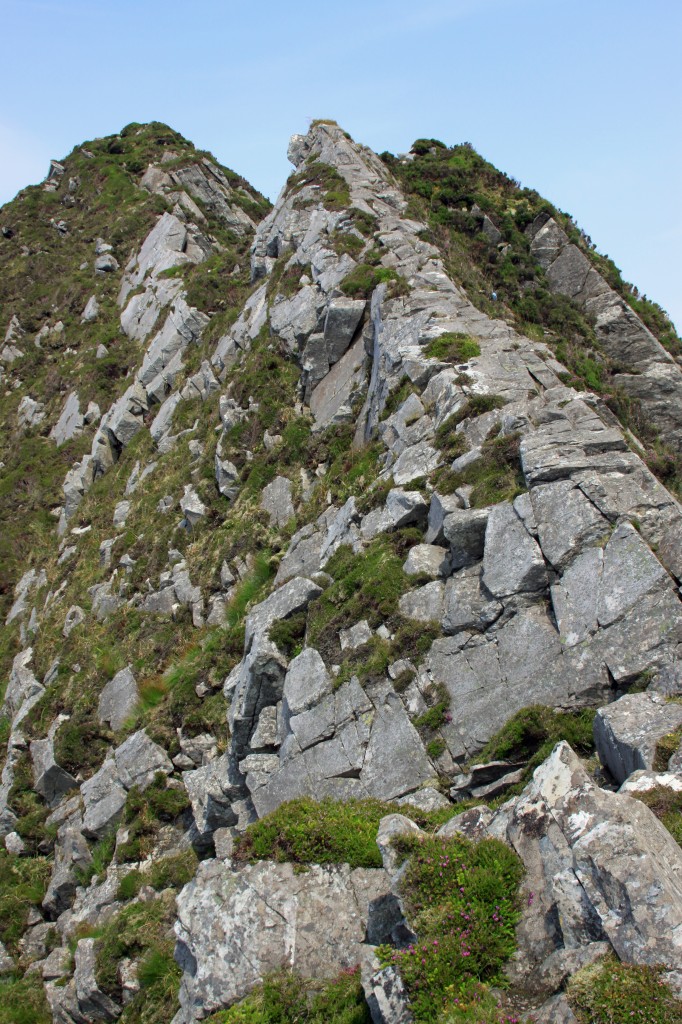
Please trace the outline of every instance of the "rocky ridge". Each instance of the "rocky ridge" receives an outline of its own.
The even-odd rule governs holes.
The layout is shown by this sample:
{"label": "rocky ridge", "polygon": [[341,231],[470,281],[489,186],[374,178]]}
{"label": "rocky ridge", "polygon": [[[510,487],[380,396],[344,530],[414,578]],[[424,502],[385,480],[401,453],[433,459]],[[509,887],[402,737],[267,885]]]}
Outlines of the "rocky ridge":
{"label": "rocky ridge", "polygon": [[[7,855],[42,871],[44,891],[11,943],[7,963],[41,979],[54,1021],[168,1019],[187,1024],[244,997],[267,972],[284,964],[316,978],[359,964],[374,1021],[409,1019],[401,982],[378,969],[373,947],[400,940],[405,924],[389,832],[417,828],[407,819],[383,819],[378,835],[384,868],[315,867],[298,876],[290,864],[233,861],[232,842],[252,823],[296,798],[399,801],[431,813],[469,794],[487,801],[514,785],[523,790],[495,812],[486,808],[452,818],[443,831],[501,838],[520,854],[537,899],[522,917],[510,979],[542,1005],[579,968],[613,950],[623,962],[678,966],[682,911],[680,849],[643,803],[596,786],[567,744],[559,745],[525,787],[524,762],[471,763],[513,715],[534,704],[569,712],[596,706],[595,737],[601,761],[624,789],[679,789],[679,652],[682,639],[682,511],[598,396],[572,389],[551,347],[478,310],[449,274],[385,162],[324,121],[289,146],[295,173],[267,215],[235,202],[234,184],[207,158],[167,171],[162,160],[140,169],[139,187],[166,207],[121,269],[106,241],[98,242],[94,274],[115,274],[120,330],[136,348],[129,381],[103,414],[92,412],[90,445],[65,476],[56,535],[17,582],[7,617],[9,642],[18,642],[4,699],[8,749],[2,775],[2,828]],[[674,396],[679,368],[636,317],[596,282],[592,288],[571,291],[616,348],[623,331],[637,349],[623,374],[670,441],[678,441],[673,401],[654,392],[663,373]],[[251,251],[250,284],[222,319],[191,304],[198,266],[228,276],[217,263],[228,240]],[[580,262],[548,219],[531,231],[531,250],[560,291],[568,290],[562,265]],[[41,421],[24,396],[16,413],[58,445],[90,425],[71,391],[61,411]],[[153,1003],[154,983],[141,983],[150,948],[169,965],[169,930],[174,920],[180,1002]],[[90,934],[94,924],[136,935],[119,949],[112,978],[102,966],[108,938]],[[13,314],[3,352],[10,373],[21,373],[23,327]],[[131,924],[142,913],[155,922],[142,941]],[[55,195],[62,177],[57,169],[45,183]],[[636,886],[629,877],[633,857],[641,867]],[[82,318],[97,317],[95,294]]]}

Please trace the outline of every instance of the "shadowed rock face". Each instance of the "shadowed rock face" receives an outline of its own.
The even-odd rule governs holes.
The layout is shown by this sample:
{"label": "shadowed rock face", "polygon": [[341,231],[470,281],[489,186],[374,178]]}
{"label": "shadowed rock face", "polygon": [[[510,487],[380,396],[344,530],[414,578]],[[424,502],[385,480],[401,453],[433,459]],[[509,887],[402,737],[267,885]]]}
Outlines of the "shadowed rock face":
{"label": "shadowed rock face", "polygon": [[[96,279],[77,306],[83,332],[109,326],[103,377],[116,344],[132,344],[130,362],[94,410],[86,383],[69,378],[58,398],[25,395],[12,368],[19,436],[39,427],[58,464],[64,499],[53,528],[22,566],[6,620],[11,661],[3,705],[9,734],[0,787],[0,831],[11,856],[55,855],[40,910],[27,920],[22,957],[39,963],[56,1020],[116,1019],[137,990],[138,949],[121,959],[113,994],[99,987],[98,940],[81,938],[83,925],[118,929],[122,906],[159,908],[159,942],[174,924],[182,979],[176,1024],[188,1024],[244,997],[267,972],[285,966],[319,979],[360,963],[374,1019],[385,1024],[412,1019],[401,978],[372,962],[376,943],[411,935],[390,882],[400,865],[389,836],[418,826],[392,814],[377,837],[386,871],[264,862],[242,866],[228,856],[238,832],[291,799],[377,799],[431,811],[469,792],[488,800],[524,780],[526,756],[469,763],[514,713],[534,703],[566,711],[599,706],[594,732],[602,764],[625,786],[682,788],[677,747],[662,774],[652,772],[658,742],[675,745],[682,636],[682,509],[641,460],[598,396],[572,390],[549,348],[476,309],[406,209],[406,199],[384,162],[333,124],[318,123],[290,144],[296,172],[266,216],[246,185],[204,158],[158,153],[133,186],[164,209]],[[528,992],[553,998],[567,977],[611,949],[628,962],[675,964],[682,932],[679,849],[642,803],[599,788],[567,745],[560,744],[521,793],[495,812],[484,806],[448,822],[444,834],[497,835],[519,852],[536,896],[525,909],[510,975]],[[550,219],[532,225],[532,251],[554,287],[590,312],[603,345],[621,351],[625,382],[671,442],[680,438],[676,364]],[[14,316],[4,339],[18,368],[34,340]],[[427,354],[442,335],[469,338],[464,361]],[[44,836],[24,819],[34,797],[49,815]],[[36,336],[39,354],[58,344],[64,324]],[[50,194],[68,188],[69,170],[48,180]],[[501,245],[499,229],[478,210],[487,238]],[[97,259],[114,257],[97,227]],[[545,1011],[569,1018],[569,1005],[554,1000]],[[45,936],[53,926],[61,944],[50,954]],[[68,941],[80,937],[73,971]],[[98,339],[84,334],[82,360]]]}

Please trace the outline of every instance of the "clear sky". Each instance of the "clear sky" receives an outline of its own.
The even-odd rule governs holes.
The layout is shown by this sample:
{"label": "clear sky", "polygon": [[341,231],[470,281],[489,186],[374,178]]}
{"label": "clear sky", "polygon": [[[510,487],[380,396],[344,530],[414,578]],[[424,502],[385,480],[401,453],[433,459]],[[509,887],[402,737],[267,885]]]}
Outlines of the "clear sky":
{"label": "clear sky", "polygon": [[682,156],[682,2],[675,0],[357,0],[239,3],[215,0],[0,0],[0,203],[45,175],[50,158],[64,156],[81,141],[115,132],[131,121],[162,120],[239,172],[273,199],[291,170],[286,160],[287,139],[294,132],[305,132],[311,117],[334,117],[353,137],[379,151],[405,152],[416,137],[436,137],[449,144],[468,141],[489,161],[571,213],[597,244],[641,290],[661,304],[681,328]]}

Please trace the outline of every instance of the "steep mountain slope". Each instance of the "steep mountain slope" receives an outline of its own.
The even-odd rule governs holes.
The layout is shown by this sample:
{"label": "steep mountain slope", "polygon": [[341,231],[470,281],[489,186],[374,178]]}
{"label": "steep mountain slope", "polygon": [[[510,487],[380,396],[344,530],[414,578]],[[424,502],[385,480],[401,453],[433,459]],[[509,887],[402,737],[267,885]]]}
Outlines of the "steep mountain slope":
{"label": "steep mountain slope", "polygon": [[[378,849],[355,856],[350,835],[398,809],[434,830],[456,812],[456,801],[520,791],[558,738],[589,751],[592,710],[601,704],[598,753],[619,784],[635,769],[679,768],[679,705],[665,700],[680,691],[682,508],[646,463],[674,484],[679,437],[679,341],[653,305],[623,300],[624,287],[549,205],[504,179],[467,148],[420,142],[407,160],[376,156],[329,122],[317,122],[289,148],[295,170],[274,206],[163,125],[130,126],[117,137],[86,144],[3,211],[3,513],[6,522],[4,762],[0,792],[2,834],[0,927],[11,999],[35,1006],[27,1020],[193,1021],[221,1011],[282,965],[321,979],[359,964],[374,1021],[408,1020],[401,973],[417,1020],[446,1020],[444,1005],[425,1009],[401,956],[376,973],[375,946],[416,940],[401,915],[410,911],[387,834],[418,828],[401,817],[381,821]],[[508,974],[525,999],[538,1006],[579,968],[610,951],[626,963],[677,966],[681,930],[680,849],[644,805],[599,789],[564,743],[510,803],[445,826],[445,843],[461,828],[513,846],[537,888],[516,930],[520,950]],[[320,807],[287,837],[286,828],[311,799],[343,802],[340,853]],[[282,864],[265,861],[253,823],[272,813]],[[628,880],[629,857],[662,884],[642,902]],[[321,816],[319,846],[299,857],[296,836],[314,831]],[[367,1011],[355,980],[343,998],[361,1021]],[[630,837],[621,870],[613,866],[619,828]],[[581,792],[586,800],[582,834],[570,823]],[[627,929],[613,922],[624,899],[634,907]],[[634,739],[613,708],[639,724]],[[509,899],[508,933],[520,915],[511,895]],[[338,865],[296,870],[296,861]],[[494,980],[497,962],[475,977]],[[642,416],[654,425],[638,440]]]}

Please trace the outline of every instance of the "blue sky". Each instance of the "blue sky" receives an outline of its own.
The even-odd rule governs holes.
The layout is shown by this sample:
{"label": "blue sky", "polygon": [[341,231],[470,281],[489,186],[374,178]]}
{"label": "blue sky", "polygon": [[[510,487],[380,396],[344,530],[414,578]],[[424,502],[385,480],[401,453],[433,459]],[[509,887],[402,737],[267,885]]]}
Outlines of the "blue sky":
{"label": "blue sky", "polygon": [[682,217],[682,104],[681,100],[682,6],[678,0],[487,0],[364,0],[242,4],[212,0],[87,0],[0,0],[3,45],[0,78],[0,203],[45,174],[50,158],[63,156],[85,139],[113,133],[131,121],[163,120],[242,174],[273,199],[290,171],[285,152],[289,134],[305,131],[311,117],[331,117],[374,150],[405,151],[416,137],[436,137],[450,144],[469,140],[482,155],[571,214],[639,289],[660,303],[682,329],[681,261]]}

